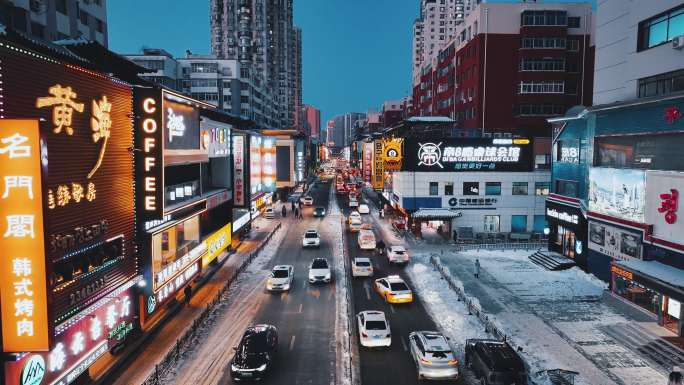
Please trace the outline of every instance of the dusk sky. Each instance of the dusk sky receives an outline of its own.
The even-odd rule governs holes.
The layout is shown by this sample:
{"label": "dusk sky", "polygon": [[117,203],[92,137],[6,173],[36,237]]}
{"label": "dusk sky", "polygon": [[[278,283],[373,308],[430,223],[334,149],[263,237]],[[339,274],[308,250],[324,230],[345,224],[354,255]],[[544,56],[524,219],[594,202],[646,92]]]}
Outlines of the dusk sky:
{"label": "dusk sky", "polygon": [[[409,93],[411,78],[411,25],[418,13],[418,0],[295,0],[295,24],[303,29],[303,101],[322,109],[322,125],[333,116],[347,112],[365,112],[370,108],[378,108],[383,100],[399,98]],[[187,49],[195,53],[210,53],[209,0],[114,0],[108,2],[109,44],[112,50],[119,53],[136,53],[144,46],[164,49],[177,56],[184,56]]]}

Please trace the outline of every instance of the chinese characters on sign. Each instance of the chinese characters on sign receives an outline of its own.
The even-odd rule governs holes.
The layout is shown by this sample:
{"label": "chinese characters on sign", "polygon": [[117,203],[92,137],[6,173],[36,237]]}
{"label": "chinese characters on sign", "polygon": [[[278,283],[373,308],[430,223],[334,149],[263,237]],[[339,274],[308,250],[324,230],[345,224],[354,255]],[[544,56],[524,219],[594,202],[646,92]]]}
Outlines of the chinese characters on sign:
{"label": "chinese characters on sign", "polygon": [[677,221],[678,199],[678,189],[670,189],[670,193],[659,194],[661,201],[661,207],[657,208],[659,213],[664,214],[664,218],[667,224],[673,224]]}
{"label": "chinese characters on sign", "polygon": [[74,110],[78,112],[83,112],[85,104],[76,102],[77,94],[73,92],[71,87],[63,87],[58,84],[49,88],[50,97],[41,97],[36,100],[36,108],[53,107],[53,123],[55,127],[53,131],[57,134],[61,133],[63,129],[69,136],[73,135],[72,120]]}
{"label": "chinese characters on sign", "polygon": [[233,138],[234,170],[234,204],[237,206],[245,206],[244,189],[244,174],[245,170],[244,153],[244,136],[240,135],[235,135]]}
{"label": "chinese characters on sign", "polygon": [[38,122],[34,120],[0,120],[0,169],[3,193],[0,200],[0,248],[5,253],[0,260],[0,286],[1,290],[3,347],[5,352],[39,351],[48,349],[48,332],[46,278],[42,204],[39,134]]}
{"label": "chinese characters on sign", "polygon": [[379,190],[383,189],[384,185],[384,163],[385,163],[383,155],[383,142],[380,140],[376,140],[374,143],[375,152],[374,154],[373,187],[374,189]]}
{"label": "chinese characters on sign", "polygon": [[373,143],[363,143],[362,149],[363,151],[363,178],[364,182],[369,183],[371,182],[372,175],[373,161]]}

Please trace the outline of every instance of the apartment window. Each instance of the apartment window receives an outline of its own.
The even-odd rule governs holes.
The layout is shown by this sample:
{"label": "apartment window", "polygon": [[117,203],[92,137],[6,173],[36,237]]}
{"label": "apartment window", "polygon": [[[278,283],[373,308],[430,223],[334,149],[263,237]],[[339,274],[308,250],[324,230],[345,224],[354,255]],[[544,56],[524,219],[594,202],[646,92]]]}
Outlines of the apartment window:
{"label": "apartment window", "polygon": [[565,70],[565,59],[544,59],[522,58],[520,64],[520,71],[550,71],[561,72]]}
{"label": "apartment window", "polygon": [[562,195],[570,197],[579,197],[579,187],[578,182],[574,181],[564,180],[556,180],[556,193]]}
{"label": "apartment window", "polygon": [[527,231],[527,215],[512,215],[511,218],[511,232],[514,233],[523,233]]}
{"label": "apartment window", "polygon": [[577,39],[568,39],[567,42],[567,48],[569,51],[578,52],[579,50],[579,40]]}
{"label": "apartment window", "polygon": [[580,22],[581,18],[579,17],[568,17],[568,28],[580,28]]}
{"label": "apartment window", "polygon": [[79,10],[79,19],[82,24],[87,26],[88,24],[88,18],[89,14],[86,12],[82,10]]}
{"label": "apartment window", "polygon": [[553,81],[551,82],[521,82],[519,85],[519,93],[522,94],[550,93],[557,94],[562,94],[565,92],[564,87],[564,81]]}
{"label": "apartment window", "polygon": [[550,104],[519,104],[516,109],[515,112],[517,116],[547,116],[560,115],[564,114],[566,107],[562,105]]}
{"label": "apartment window", "polygon": [[684,91],[684,70],[680,70],[649,77],[639,79],[638,84],[638,97],[644,97],[668,95],[675,92]]}
{"label": "apartment window", "polygon": [[463,195],[479,195],[479,182],[463,182]]}
{"label": "apartment window", "polygon": [[512,191],[512,195],[528,195],[528,182],[513,182]]}
{"label": "apartment window", "polygon": [[67,6],[67,0],[56,0],[55,3],[55,5],[56,11],[61,13],[65,15],[68,15]]}
{"label": "apartment window", "polygon": [[454,195],[454,183],[452,182],[446,182],[444,186],[444,195],[449,196]]}
{"label": "apartment window", "polygon": [[485,215],[484,218],[484,232],[499,232],[500,230],[500,216],[498,215]]}
{"label": "apartment window", "polygon": [[566,49],[566,39],[561,37],[525,37],[521,39],[521,47],[525,49]]}
{"label": "apartment window", "polygon": [[568,26],[567,11],[524,11],[521,16],[521,26]]}
{"label": "apartment window", "polygon": [[550,182],[535,182],[535,195],[540,196],[545,196],[549,195],[550,189]]}
{"label": "apartment window", "polygon": [[638,42],[638,51],[640,51],[657,46],[672,40],[673,38],[684,34],[684,6],[680,6],[667,12],[643,21],[639,23]]}
{"label": "apartment window", "polygon": [[486,182],[485,185],[485,195],[501,195],[501,183],[499,182]]}
{"label": "apartment window", "polygon": [[439,195],[438,190],[438,182],[429,182],[429,195],[434,196],[435,196]]}

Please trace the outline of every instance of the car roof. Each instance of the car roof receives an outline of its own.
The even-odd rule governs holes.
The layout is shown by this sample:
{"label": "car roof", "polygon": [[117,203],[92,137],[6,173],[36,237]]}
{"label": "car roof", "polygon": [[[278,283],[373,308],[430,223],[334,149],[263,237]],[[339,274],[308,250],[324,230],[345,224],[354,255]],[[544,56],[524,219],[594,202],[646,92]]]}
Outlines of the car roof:
{"label": "car roof", "polygon": [[245,331],[244,336],[246,337],[260,334],[265,332],[270,329],[274,329],[276,328],[272,325],[266,324],[257,324],[259,325],[255,325],[248,327]]}
{"label": "car roof", "polygon": [[417,333],[422,336],[422,338],[424,343],[427,350],[451,350],[447,340],[441,333],[433,331],[421,331]]}
{"label": "car roof", "polygon": [[404,246],[400,245],[394,245],[389,247],[391,248],[389,249],[396,250],[404,250],[405,252],[406,248]]}
{"label": "car roof", "polygon": [[319,232],[315,229],[308,229],[307,228],[306,233],[317,233]]}
{"label": "car roof", "polygon": [[357,257],[353,259],[355,260],[353,261],[358,262],[370,262],[370,258],[362,257]]}
{"label": "car roof", "polygon": [[292,268],[294,267],[291,265],[277,265],[273,267],[273,270],[282,270]]}
{"label": "car roof", "polygon": [[384,278],[391,283],[397,283],[401,282],[405,283],[405,282],[402,278],[397,275],[391,275]]}
{"label": "car roof", "polygon": [[378,311],[363,311],[359,313],[364,315],[365,320],[370,321],[376,321],[374,320],[381,321],[386,321],[386,318],[384,312]]}

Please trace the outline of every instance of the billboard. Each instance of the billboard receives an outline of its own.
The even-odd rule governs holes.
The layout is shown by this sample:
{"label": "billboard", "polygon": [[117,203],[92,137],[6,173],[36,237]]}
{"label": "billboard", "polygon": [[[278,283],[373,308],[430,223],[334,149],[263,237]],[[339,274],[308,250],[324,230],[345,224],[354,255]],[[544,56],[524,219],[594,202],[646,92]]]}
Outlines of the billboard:
{"label": "billboard", "polygon": [[533,171],[533,148],[531,139],[521,138],[512,139],[502,138],[418,138],[404,143],[404,154],[401,169],[405,171],[450,172],[478,172],[501,171],[526,172]]}
{"label": "billboard", "polygon": [[164,91],[162,103],[162,117],[165,141],[164,142],[164,148],[172,150],[200,150],[200,131],[199,110],[183,98],[178,97]]}
{"label": "billboard", "polygon": [[261,166],[262,174],[263,191],[268,192],[272,192],[276,191],[276,173],[277,169],[276,158],[276,139],[274,138],[264,137],[262,142],[261,153],[262,164]]}
{"label": "billboard", "polygon": [[589,173],[589,191],[588,206],[589,210],[595,212],[627,220],[641,223],[645,222],[645,172],[641,170],[602,168],[592,167]]}
{"label": "billboard", "polygon": [[630,260],[642,258],[642,237],[640,233],[625,230],[598,222],[594,221],[589,221],[589,236],[588,245],[590,249],[619,260]]}
{"label": "billboard", "polygon": [[250,137],[249,153],[250,155],[250,177],[251,195],[262,191],[262,181],[261,177],[262,169],[261,150],[262,142],[262,137],[257,135],[252,134]]}
{"label": "billboard", "polygon": [[652,235],[656,238],[665,240],[679,244],[683,244],[682,234],[684,234],[684,216],[679,212],[680,200],[680,195],[684,193],[684,174],[680,172],[654,171],[647,171],[646,176],[646,223],[653,225],[653,230]]}
{"label": "billboard", "polygon": [[370,183],[372,178],[373,162],[373,156],[374,146],[372,142],[364,142],[362,145],[362,174],[364,182]]}
{"label": "billboard", "polygon": [[201,126],[201,146],[203,150],[207,151],[209,159],[210,158],[226,157],[230,155],[230,133],[232,126],[228,124],[217,122],[206,118],[202,118]]}
{"label": "billboard", "polygon": [[276,176],[278,182],[290,182],[292,179],[290,174],[291,172],[291,159],[290,155],[291,151],[291,147],[289,146],[277,146],[276,152],[277,152],[276,156],[277,162]]}
{"label": "billboard", "polygon": [[384,185],[384,149],[382,140],[377,140],[373,142],[374,146],[374,164],[372,180],[372,187],[377,190],[383,189]]}
{"label": "billboard", "polygon": [[246,203],[245,194],[246,194],[245,157],[245,134],[234,133],[232,137],[232,144],[234,167],[234,206],[239,207],[245,207]]}
{"label": "billboard", "polygon": [[303,182],[305,178],[305,163],[304,142],[298,139],[295,143],[295,156],[296,160],[295,167],[296,182]]}
{"label": "billboard", "polygon": [[384,169],[388,171],[397,171],[401,170],[402,162],[403,157],[402,156],[403,138],[394,138],[390,139],[383,139],[382,141],[383,147]]}

